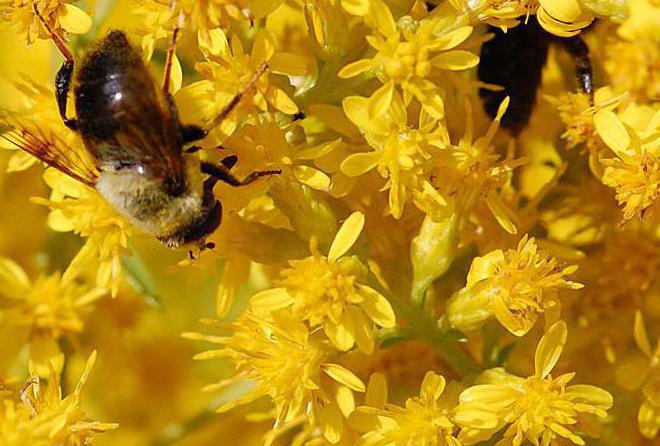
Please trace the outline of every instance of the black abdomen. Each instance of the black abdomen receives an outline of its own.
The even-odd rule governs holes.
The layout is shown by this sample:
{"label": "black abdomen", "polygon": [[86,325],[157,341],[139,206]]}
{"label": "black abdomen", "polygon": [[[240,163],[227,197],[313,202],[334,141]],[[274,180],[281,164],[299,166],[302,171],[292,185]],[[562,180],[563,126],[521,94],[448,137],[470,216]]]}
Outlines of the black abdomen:
{"label": "black abdomen", "polygon": [[501,102],[506,96],[510,96],[510,104],[507,111],[502,120],[502,126],[509,129],[516,134],[520,132],[528,122],[535,102],[536,91],[541,81],[542,70],[547,58],[549,42],[548,35],[533,17],[528,24],[521,24],[505,33],[498,28],[490,27],[489,31],[495,34],[494,38],[482,45],[478,75],[479,79],[484,82],[505,87],[500,91],[495,91],[480,89],[479,93],[483,101],[484,110],[494,118]]}
{"label": "black abdomen", "polygon": [[112,31],[104,38],[88,53],[78,71],[75,92],[75,103],[80,133],[85,140],[99,142],[112,138],[126,120],[126,115],[139,110],[140,120],[157,123],[163,119],[154,83],[139,53],[133,49],[122,31]]}

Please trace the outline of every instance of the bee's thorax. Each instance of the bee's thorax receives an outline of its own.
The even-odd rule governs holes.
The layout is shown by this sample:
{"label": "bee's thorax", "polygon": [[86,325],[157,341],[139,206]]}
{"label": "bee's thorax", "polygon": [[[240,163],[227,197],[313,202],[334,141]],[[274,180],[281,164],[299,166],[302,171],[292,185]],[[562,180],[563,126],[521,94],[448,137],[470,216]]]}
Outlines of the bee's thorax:
{"label": "bee's thorax", "polygon": [[199,171],[199,162],[190,156],[186,162],[186,184],[183,193],[176,195],[172,195],[166,182],[159,178],[150,177],[146,171],[139,166],[129,166],[118,169],[102,169],[96,187],[99,192],[116,210],[130,221],[133,225],[158,238],[167,238],[180,232],[185,232],[188,228],[198,225],[200,220],[210,211],[204,205],[202,180]]}

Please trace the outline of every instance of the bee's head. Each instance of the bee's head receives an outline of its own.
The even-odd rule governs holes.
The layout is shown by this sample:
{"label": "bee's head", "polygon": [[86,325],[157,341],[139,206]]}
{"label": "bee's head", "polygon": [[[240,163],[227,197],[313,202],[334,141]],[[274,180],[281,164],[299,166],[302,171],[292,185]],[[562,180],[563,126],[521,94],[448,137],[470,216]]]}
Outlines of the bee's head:
{"label": "bee's head", "polygon": [[177,248],[187,244],[204,244],[204,239],[218,228],[221,222],[222,212],[222,207],[220,201],[215,201],[214,205],[204,209],[198,218],[193,220],[189,224],[166,236],[159,237],[159,240],[164,243],[170,248]]}

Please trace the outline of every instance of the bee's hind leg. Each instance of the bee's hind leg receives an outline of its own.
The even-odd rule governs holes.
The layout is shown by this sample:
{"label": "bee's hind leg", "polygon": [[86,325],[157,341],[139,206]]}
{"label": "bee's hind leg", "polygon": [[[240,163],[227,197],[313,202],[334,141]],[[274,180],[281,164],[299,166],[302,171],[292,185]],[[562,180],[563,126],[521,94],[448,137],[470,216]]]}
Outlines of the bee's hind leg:
{"label": "bee's hind leg", "polygon": [[68,99],[68,95],[71,85],[74,69],[74,64],[73,53],[63,38],[52,29],[41,14],[38,9],[37,3],[34,3],[33,8],[35,13],[55,44],[66,60],[57,72],[55,80],[55,94],[58,107],[59,113],[65,125],[72,130],[77,130],[77,120],[73,119],[67,118],[66,113]]}
{"label": "bee's hind leg", "polygon": [[584,41],[580,36],[573,36],[573,37],[561,39],[562,44],[574,59],[577,79],[581,89],[585,94],[589,95],[591,101],[593,102],[593,70],[588,47]]}
{"label": "bee's hind leg", "polygon": [[[229,171],[230,167],[227,167],[225,164],[217,165],[202,161],[201,168],[202,173],[209,175],[214,179],[222,181],[235,187],[244,186],[253,182],[262,177],[267,176],[280,174],[282,170],[255,171],[242,180],[240,180]],[[235,162],[232,158],[231,162],[234,162],[231,164],[232,168]],[[232,157],[229,157],[224,160],[226,160]]]}

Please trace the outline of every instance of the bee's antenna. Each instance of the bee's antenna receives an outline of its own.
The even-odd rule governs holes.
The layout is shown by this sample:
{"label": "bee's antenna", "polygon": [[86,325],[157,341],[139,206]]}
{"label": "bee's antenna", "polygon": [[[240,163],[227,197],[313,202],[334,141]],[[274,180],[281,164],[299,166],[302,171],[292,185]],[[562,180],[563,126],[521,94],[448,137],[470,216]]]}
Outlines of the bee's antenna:
{"label": "bee's antenna", "polygon": [[[177,42],[179,37],[180,32],[185,22],[185,16],[182,10],[180,12],[177,21],[172,33],[172,37],[167,51],[162,84],[162,88],[166,95],[169,94],[171,76],[171,72],[175,55]],[[172,10],[174,7],[175,2],[172,2]]]}
{"label": "bee's antenna", "polygon": [[59,50],[67,61],[73,60],[73,54],[71,50],[68,46],[63,37],[56,33],[47,22],[41,13],[38,9],[37,3],[33,3],[33,9],[37,17],[46,30],[49,35]]}
{"label": "bee's antenna", "polygon": [[218,125],[221,124],[240,102],[246,93],[259,79],[269,68],[268,63],[262,63],[253,75],[243,87],[230,101],[223,109],[203,130],[207,133]]}

